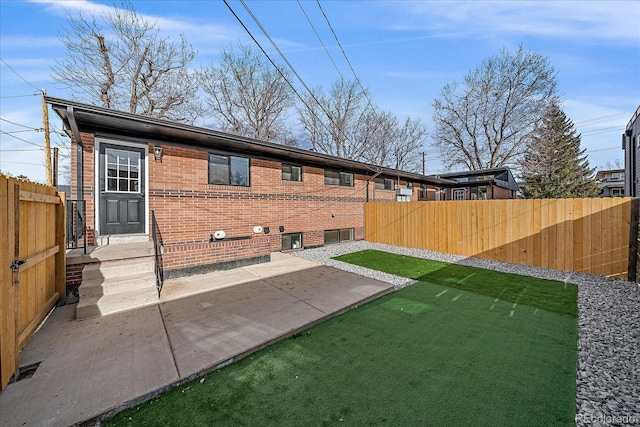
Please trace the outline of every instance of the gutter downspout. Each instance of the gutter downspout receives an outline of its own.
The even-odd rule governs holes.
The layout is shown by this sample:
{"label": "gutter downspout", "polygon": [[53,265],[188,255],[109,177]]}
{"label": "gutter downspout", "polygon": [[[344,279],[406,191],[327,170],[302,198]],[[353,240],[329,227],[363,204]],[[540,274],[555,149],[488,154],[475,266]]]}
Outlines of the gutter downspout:
{"label": "gutter downspout", "polygon": [[[67,105],[67,115],[73,136],[76,141],[77,150],[77,168],[76,172],[77,186],[77,200],[80,201],[84,201],[83,186],[83,167],[84,163],[83,156],[83,144],[77,123],[75,119],[73,107]],[[84,210],[82,204],[78,202],[76,205],[76,218],[82,218],[83,225],[84,245],[84,253],[86,256],[87,250],[86,219],[84,215],[85,209]]]}
{"label": "gutter downspout", "polygon": [[76,141],[77,147],[77,166],[76,174],[77,182],[76,196],[78,200],[83,200],[83,145],[79,130],[77,123],[75,119],[73,107],[67,105],[67,112],[69,123],[73,136]]}
{"label": "gutter downspout", "polygon": [[[372,180],[375,180],[375,178],[382,174],[382,169],[378,168],[374,175],[372,176],[367,178],[366,183],[366,202],[369,202],[369,185]],[[375,200],[375,185],[373,191],[374,192],[373,196],[374,202]]]}

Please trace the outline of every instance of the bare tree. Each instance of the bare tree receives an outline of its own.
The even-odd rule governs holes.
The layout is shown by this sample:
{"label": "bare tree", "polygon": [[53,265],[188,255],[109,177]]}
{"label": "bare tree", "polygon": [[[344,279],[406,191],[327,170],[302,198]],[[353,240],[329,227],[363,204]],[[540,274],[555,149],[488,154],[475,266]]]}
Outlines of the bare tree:
{"label": "bare tree", "polygon": [[398,137],[399,131],[398,121],[397,117],[390,112],[385,112],[371,109],[363,115],[355,134],[355,138],[363,147],[362,157],[364,161],[375,165],[389,167],[395,167],[396,160],[393,146]]}
{"label": "bare tree", "polygon": [[225,131],[265,141],[277,142],[287,145],[295,145],[295,139],[289,125],[286,123],[289,111],[294,105],[292,90],[286,81],[287,74],[282,75],[253,50],[246,45],[239,45],[238,50],[228,49],[223,50],[220,67],[209,66],[199,73],[203,90],[209,95],[206,101],[220,128]]}
{"label": "bare tree", "polygon": [[600,166],[599,169],[607,170],[624,169],[624,165],[621,161],[620,159],[615,159],[612,164],[611,160],[607,160],[604,166]]}
{"label": "bare tree", "polygon": [[427,134],[426,128],[419,119],[409,118],[401,125],[396,116],[389,112],[370,111],[362,120],[357,137],[364,147],[363,160],[373,164],[408,171],[417,172],[420,166],[419,157],[419,151],[424,145],[424,140]]}
{"label": "bare tree", "polygon": [[356,137],[360,122],[370,107],[364,102],[368,94],[354,81],[347,81],[340,79],[333,84],[329,92],[326,93],[319,87],[306,96],[303,103],[298,104],[298,111],[301,123],[307,134],[312,148],[317,151],[345,158],[360,159],[364,152],[363,140]]}
{"label": "bare tree", "polygon": [[421,171],[422,168],[421,163],[420,150],[424,148],[425,139],[428,133],[426,128],[419,119],[408,117],[405,121],[401,128],[394,147],[397,159],[397,163],[396,168],[408,171],[415,172]]}
{"label": "bare tree", "polygon": [[435,129],[433,136],[434,144],[440,151],[446,167],[463,166],[471,170],[505,166],[517,166],[536,126],[549,102],[556,94],[556,73],[546,57],[526,50],[521,46],[515,54],[503,49],[499,55],[487,59],[473,71],[465,75],[463,84],[454,83],[445,85],[439,98],[433,101]]}
{"label": "bare tree", "polygon": [[188,68],[196,53],[182,37],[178,43],[161,37],[155,23],[151,23],[139,15],[130,3],[126,3],[120,8],[116,8],[100,16],[68,13],[66,32],[60,39],[67,49],[66,56],[52,67],[52,76],[58,82],[68,87],[77,99],[128,112],[191,123],[202,114],[202,107],[196,93],[198,89],[197,78]]}

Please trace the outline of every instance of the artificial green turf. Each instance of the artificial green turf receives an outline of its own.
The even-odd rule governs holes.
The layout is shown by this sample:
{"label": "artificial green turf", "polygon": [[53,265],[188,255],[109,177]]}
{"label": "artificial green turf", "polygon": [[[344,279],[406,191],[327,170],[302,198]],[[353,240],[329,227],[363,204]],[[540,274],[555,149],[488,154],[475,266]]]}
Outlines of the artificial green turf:
{"label": "artificial green turf", "polygon": [[353,264],[367,267],[404,277],[477,293],[520,305],[526,305],[576,317],[577,313],[577,289],[575,285],[556,281],[540,279],[515,274],[503,273],[499,274],[490,270],[395,254],[373,250],[366,250],[337,257],[335,259]]}
{"label": "artificial green turf", "polygon": [[[122,413],[103,425],[276,426],[372,425],[409,426],[436,425],[513,426],[574,425],[575,397],[577,322],[573,315],[509,301],[475,292],[483,285],[471,274],[466,281],[475,286],[473,292],[428,282],[420,282],[318,325],[294,337],[271,346],[221,370],[207,375],[203,384],[197,380],[166,393],[150,402]],[[547,292],[561,294],[564,286],[550,286]],[[497,280],[503,274],[493,272],[489,277]],[[540,281],[539,286],[549,286],[548,281]]]}

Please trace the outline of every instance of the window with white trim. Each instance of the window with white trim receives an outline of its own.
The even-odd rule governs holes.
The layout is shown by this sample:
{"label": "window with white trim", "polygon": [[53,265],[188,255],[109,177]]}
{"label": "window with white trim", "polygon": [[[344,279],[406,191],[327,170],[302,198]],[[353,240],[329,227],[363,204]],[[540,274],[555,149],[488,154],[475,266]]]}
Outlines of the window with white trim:
{"label": "window with white trim", "polygon": [[465,200],[465,189],[454,189],[452,193],[452,200]]}

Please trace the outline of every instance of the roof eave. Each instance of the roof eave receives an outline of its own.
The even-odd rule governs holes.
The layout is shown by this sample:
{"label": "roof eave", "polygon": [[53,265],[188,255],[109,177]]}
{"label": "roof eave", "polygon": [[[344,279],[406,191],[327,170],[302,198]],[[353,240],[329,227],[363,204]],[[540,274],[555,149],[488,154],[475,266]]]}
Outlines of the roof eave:
{"label": "roof eave", "polygon": [[254,152],[286,159],[297,160],[329,167],[344,168],[372,175],[379,172],[387,176],[397,176],[406,180],[426,182],[435,185],[451,185],[450,180],[387,168],[346,159],[312,151],[253,139],[186,124],[99,107],[53,97],[46,96],[45,100],[65,123],[69,124],[69,108],[71,108],[75,121],[81,129],[88,131],[103,131],[116,133],[124,133],[154,140],[178,141],[186,141],[198,146],[219,148],[244,152]]}

